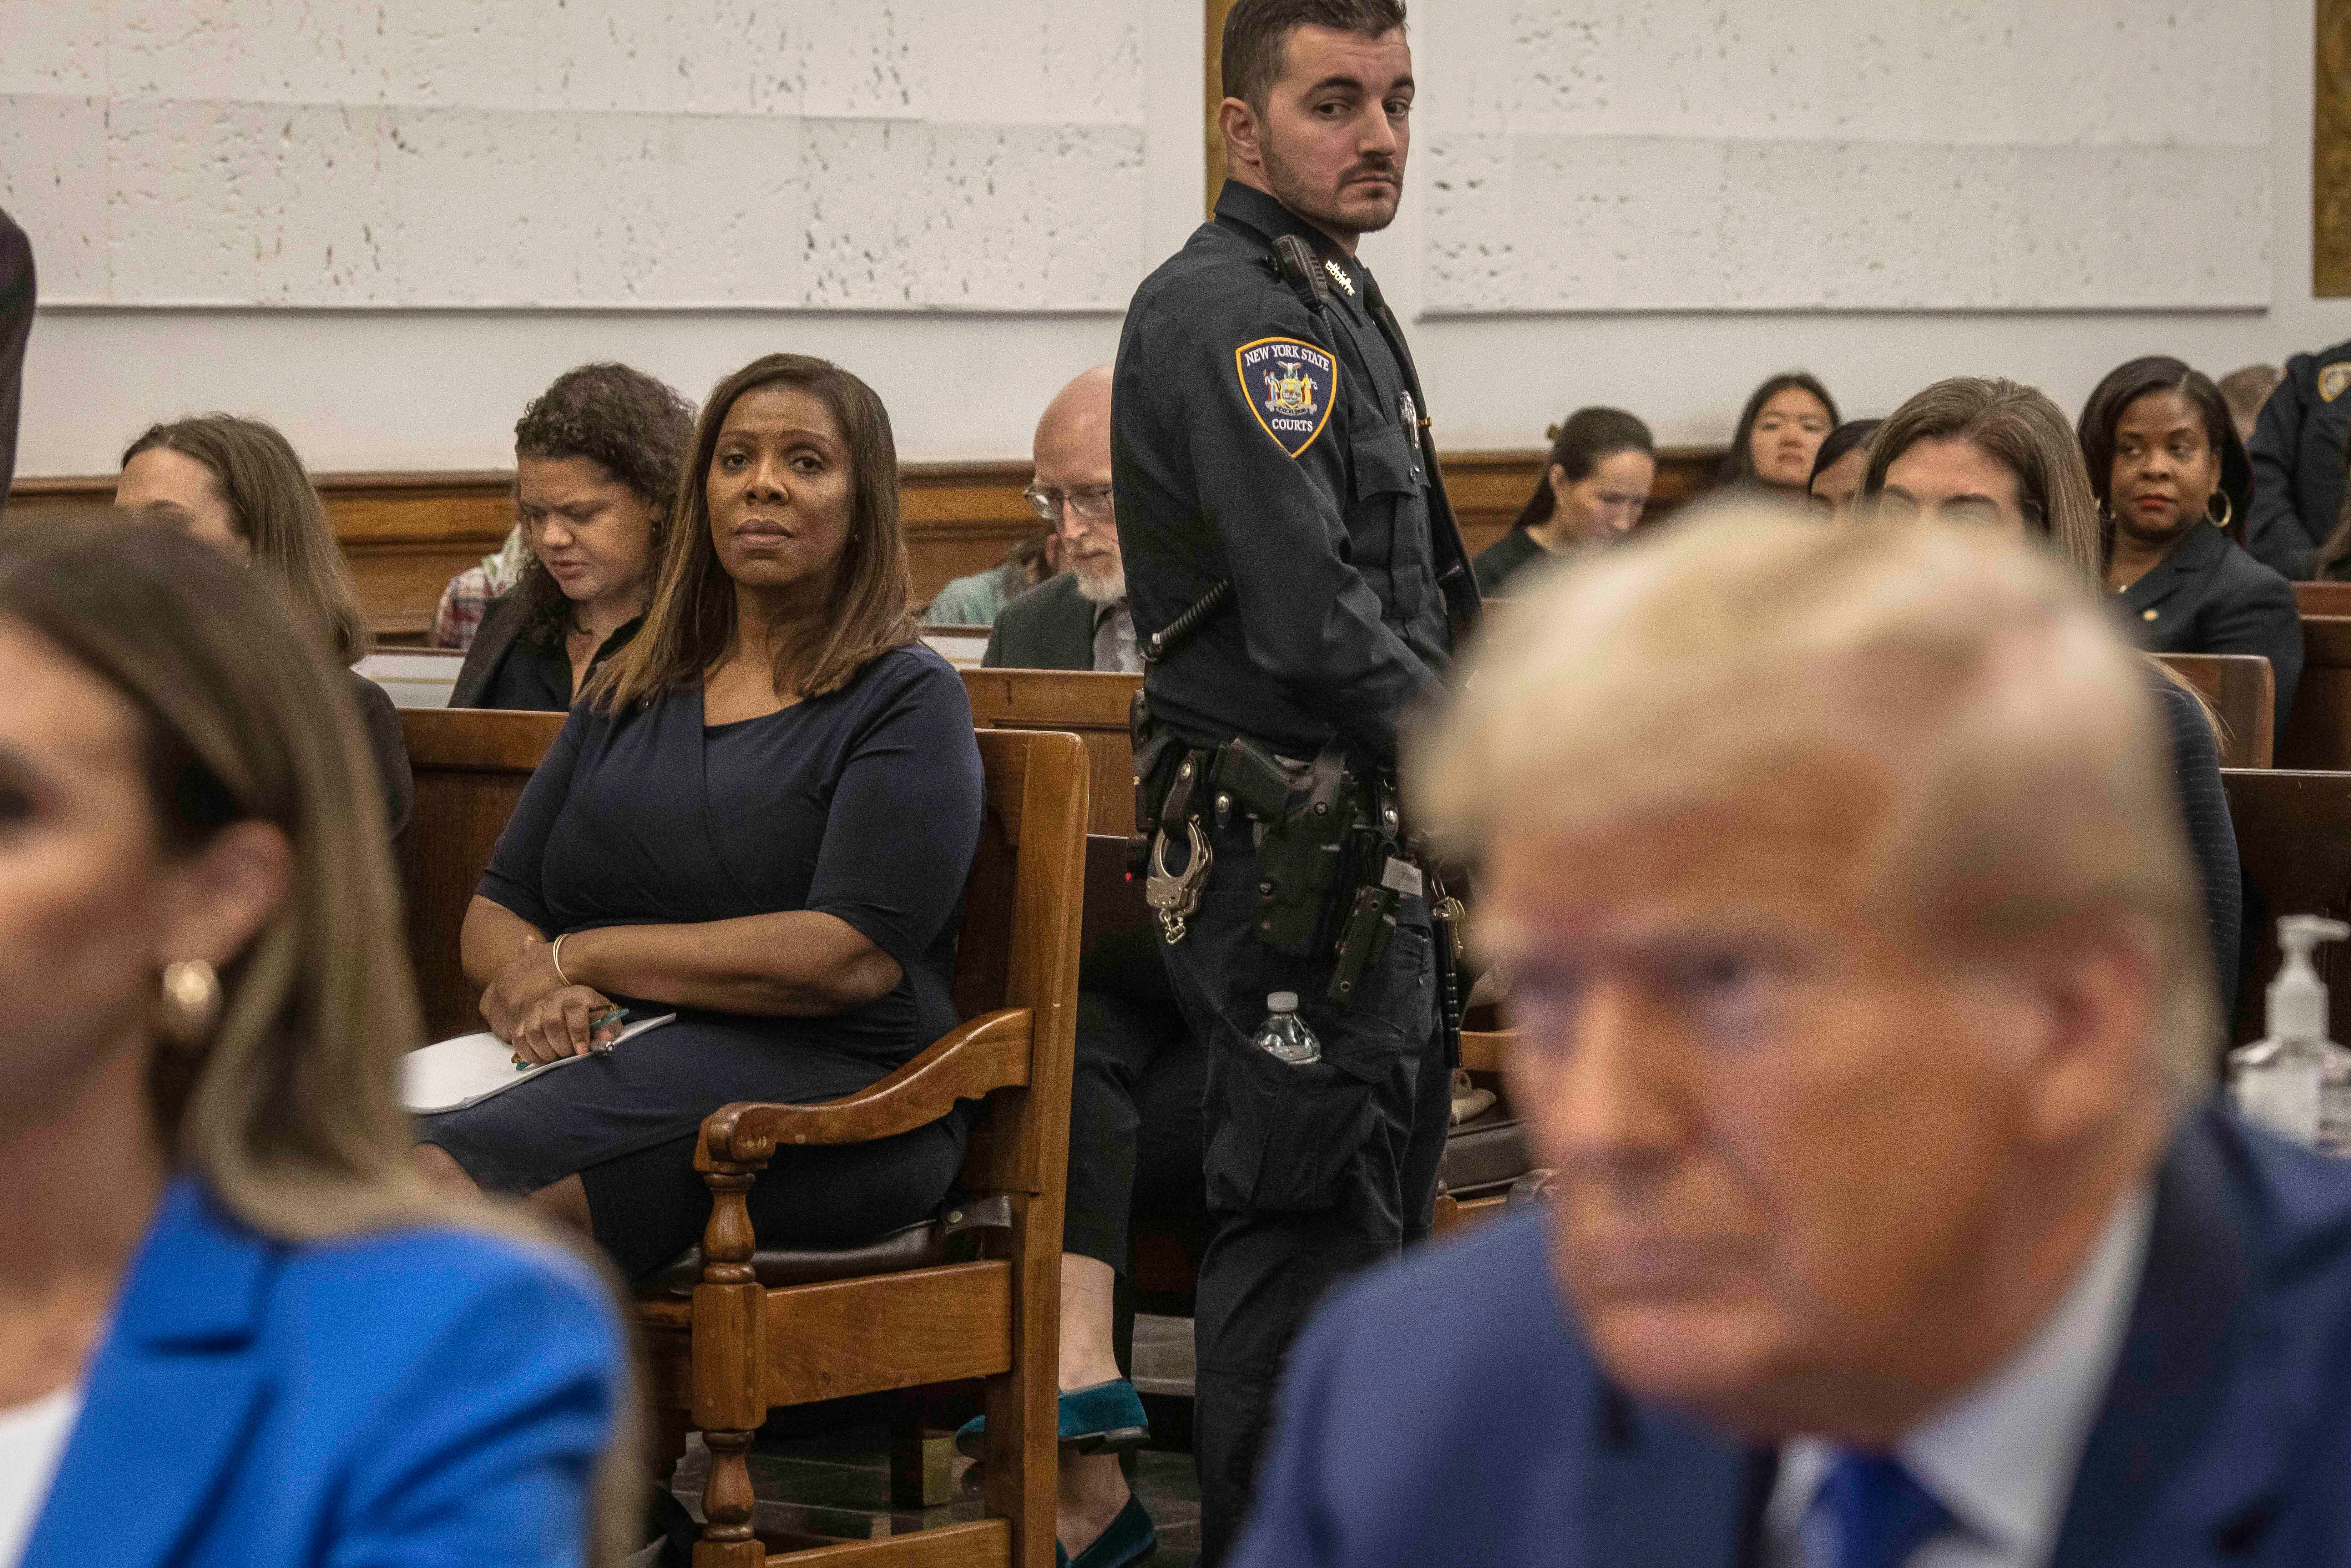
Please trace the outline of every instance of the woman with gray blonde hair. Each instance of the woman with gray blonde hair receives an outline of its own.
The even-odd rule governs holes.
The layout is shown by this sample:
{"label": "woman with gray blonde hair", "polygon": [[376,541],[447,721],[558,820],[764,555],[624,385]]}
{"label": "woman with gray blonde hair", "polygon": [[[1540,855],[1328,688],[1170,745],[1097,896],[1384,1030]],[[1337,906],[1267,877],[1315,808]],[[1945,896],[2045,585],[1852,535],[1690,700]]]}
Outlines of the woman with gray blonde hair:
{"label": "woman with gray blonde hair", "polygon": [[92,1560],[270,1568],[329,1561],[578,1563],[634,1513],[616,1430],[629,1408],[622,1331],[596,1275],[508,1216],[432,1194],[413,1169],[408,1125],[392,1095],[395,1059],[420,1033],[379,803],[348,694],[252,575],[180,531],[141,526],[26,523],[0,546],[0,1198],[12,1229],[0,1256],[0,1561],[42,1568]]}
{"label": "woman with gray blonde hair", "polygon": [[[1886,418],[1875,436],[1856,505],[1862,515],[1981,525],[2039,539],[2066,564],[2087,593],[2105,599],[2105,546],[2096,497],[2073,425],[2039,389],[2004,379],[1951,378],[1921,391]],[[2198,863],[2223,1019],[2234,1013],[2241,958],[2241,893],[2240,868],[2210,716],[2199,697],[2149,660],[2149,677],[2166,718],[2183,821]]]}

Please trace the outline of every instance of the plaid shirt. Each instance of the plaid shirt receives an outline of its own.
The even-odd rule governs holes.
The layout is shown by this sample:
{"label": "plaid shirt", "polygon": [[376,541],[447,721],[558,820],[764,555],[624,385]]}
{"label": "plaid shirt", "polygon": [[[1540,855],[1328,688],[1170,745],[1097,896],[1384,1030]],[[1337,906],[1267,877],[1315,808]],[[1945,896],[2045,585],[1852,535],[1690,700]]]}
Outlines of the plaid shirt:
{"label": "plaid shirt", "polygon": [[515,585],[530,557],[518,527],[512,531],[499,551],[454,577],[444,590],[434,612],[430,642],[432,647],[462,650],[469,648],[489,605]]}

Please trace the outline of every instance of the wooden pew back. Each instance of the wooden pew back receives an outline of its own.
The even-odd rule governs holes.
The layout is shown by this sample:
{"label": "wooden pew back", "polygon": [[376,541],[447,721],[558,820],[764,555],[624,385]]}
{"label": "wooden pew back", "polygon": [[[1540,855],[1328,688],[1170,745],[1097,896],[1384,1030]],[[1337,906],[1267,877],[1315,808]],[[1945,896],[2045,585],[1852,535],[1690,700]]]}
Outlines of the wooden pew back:
{"label": "wooden pew back", "polygon": [[1078,734],[1087,749],[1090,776],[1090,833],[1124,836],[1134,830],[1133,753],[1128,712],[1143,681],[1141,675],[1113,673],[972,668],[962,672],[977,727],[983,728],[1059,731]]}
{"label": "wooden pew back", "polygon": [[463,919],[493,850],[530,776],[563,726],[565,714],[444,709],[406,709],[400,714],[415,781],[413,824],[402,873],[409,943],[429,1040],[481,1029],[477,993],[464,976],[458,950]]}
{"label": "wooden pew back", "polygon": [[2351,615],[2304,615],[2302,619],[2305,663],[2284,733],[2277,738],[2275,760],[2278,767],[2306,770],[2351,770]]}
{"label": "wooden pew back", "polygon": [[2294,587],[2301,614],[2304,616],[2351,616],[2351,582],[2296,582]]}
{"label": "wooden pew back", "polygon": [[2275,699],[2274,674],[2266,657],[2248,654],[2161,654],[2158,661],[2195,688],[2212,707],[2220,723],[2220,749],[2223,768],[2265,768],[2273,766],[2274,750]]}
{"label": "wooden pew back", "polygon": [[[2239,1000],[2230,1031],[2232,1043],[2244,1044],[2264,1034],[2265,991],[2281,961],[2275,922],[2289,914],[2351,918],[2351,772],[2230,769],[2222,773],[2242,871],[2244,950]],[[2315,963],[2330,991],[2330,1032],[2336,1040],[2351,1040],[2351,948],[2336,943],[2321,947]]]}

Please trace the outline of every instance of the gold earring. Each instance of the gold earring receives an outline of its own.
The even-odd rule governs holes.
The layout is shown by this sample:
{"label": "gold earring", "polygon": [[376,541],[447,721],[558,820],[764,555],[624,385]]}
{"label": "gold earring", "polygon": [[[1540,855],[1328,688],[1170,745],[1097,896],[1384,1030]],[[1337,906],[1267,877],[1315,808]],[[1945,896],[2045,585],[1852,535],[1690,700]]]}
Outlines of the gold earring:
{"label": "gold earring", "polygon": [[160,992],[160,1028],[172,1043],[186,1049],[200,1045],[208,1038],[217,1019],[222,1001],[222,989],[214,967],[202,958],[172,962],[163,969]]}
{"label": "gold earring", "polygon": [[[2213,520],[2213,526],[2225,531],[2233,518],[2233,503],[2225,491],[2217,490],[2213,492],[2221,504],[2221,514],[2219,518]],[[2208,501],[2207,514],[2210,517],[2210,502]]]}

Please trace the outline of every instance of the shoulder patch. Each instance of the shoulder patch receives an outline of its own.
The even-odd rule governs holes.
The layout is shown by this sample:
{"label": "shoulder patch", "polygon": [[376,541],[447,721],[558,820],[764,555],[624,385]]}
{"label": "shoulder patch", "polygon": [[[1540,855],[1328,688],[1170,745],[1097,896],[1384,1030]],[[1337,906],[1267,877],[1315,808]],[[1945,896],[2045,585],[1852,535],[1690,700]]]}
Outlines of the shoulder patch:
{"label": "shoulder patch", "polygon": [[1248,342],[1235,350],[1236,367],[1242,392],[1258,422],[1288,455],[1298,457],[1323,432],[1336,400],[1337,369],[1333,358],[1317,346],[1293,338],[1270,337]]}
{"label": "shoulder patch", "polygon": [[2347,390],[2351,390],[2351,361],[2327,364],[2320,372],[2316,385],[2323,401],[2329,402],[2335,401]]}

